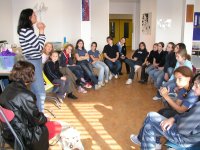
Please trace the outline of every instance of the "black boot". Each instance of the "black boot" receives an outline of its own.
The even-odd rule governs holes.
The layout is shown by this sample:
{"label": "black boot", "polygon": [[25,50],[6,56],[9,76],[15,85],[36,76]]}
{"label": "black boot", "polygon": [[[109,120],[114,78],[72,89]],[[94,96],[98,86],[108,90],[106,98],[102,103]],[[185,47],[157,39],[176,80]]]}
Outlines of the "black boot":
{"label": "black boot", "polygon": [[73,96],[73,93],[70,93],[66,96],[69,98],[74,100],[78,98],[78,96],[77,98],[74,94]]}

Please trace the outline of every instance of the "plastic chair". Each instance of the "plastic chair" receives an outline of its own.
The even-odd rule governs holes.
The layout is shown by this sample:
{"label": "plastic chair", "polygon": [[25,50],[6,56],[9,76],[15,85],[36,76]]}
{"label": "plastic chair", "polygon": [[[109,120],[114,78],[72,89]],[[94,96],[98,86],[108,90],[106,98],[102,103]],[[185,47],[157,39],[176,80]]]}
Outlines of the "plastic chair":
{"label": "plastic chair", "polygon": [[191,147],[186,147],[188,148],[180,146],[169,141],[167,141],[165,145],[166,145],[168,149],[173,150],[171,149],[178,150],[199,150],[200,149],[200,145],[195,145]]}
{"label": "plastic chair", "polygon": [[[47,94],[51,92],[54,93],[56,93],[58,91],[59,87],[59,85],[57,84],[52,84],[43,72],[43,77],[45,84],[45,90]],[[47,95],[46,98],[51,101],[55,102],[55,106],[59,108],[60,110],[61,106],[60,102],[57,96],[53,96]],[[50,113],[54,116],[51,111]]]}
{"label": "plastic chair", "polygon": [[[14,146],[14,150],[18,149],[23,150],[25,149],[22,143],[18,137],[16,133],[12,127],[10,123],[13,119],[15,115],[14,115],[13,111],[6,109],[0,106],[0,119],[1,123],[6,123],[6,124],[10,130],[13,135],[15,139]],[[0,143],[1,149],[4,149],[5,142],[2,136],[1,135],[0,141],[1,145]]]}

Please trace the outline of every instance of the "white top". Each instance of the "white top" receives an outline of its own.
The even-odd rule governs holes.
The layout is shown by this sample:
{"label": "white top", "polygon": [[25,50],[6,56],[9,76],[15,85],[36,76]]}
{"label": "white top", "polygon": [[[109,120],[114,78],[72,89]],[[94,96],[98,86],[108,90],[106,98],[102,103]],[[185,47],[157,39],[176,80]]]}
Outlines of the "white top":
{"label": "white top", "polygon": [[43,64],[49,59],[49,55],[47,55],[44,53],[42,53],[42,64]]}

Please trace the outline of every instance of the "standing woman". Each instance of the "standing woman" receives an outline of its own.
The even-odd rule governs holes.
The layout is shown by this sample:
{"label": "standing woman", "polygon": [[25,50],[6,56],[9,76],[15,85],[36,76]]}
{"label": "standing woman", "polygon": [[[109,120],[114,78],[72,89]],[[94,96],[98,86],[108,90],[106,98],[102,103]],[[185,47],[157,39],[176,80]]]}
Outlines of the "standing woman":
{"label": "standing woman", "polygon": [[17,31],[19,35],[19,41],[22,49],[22,53],[26,60],[33,64],[35,67],[35,81],[31,84],[31,88],[32,92],[36,95],[37,99],[37,106],[40,112],[44,112],[44,102],[46,97],[43,79],[42,74],[42,59],[41,52],[44,46],[45,40],[46,39],[44,34],[45,24],[40,22],[36,25],[39,31],[39,36],[37,36],[34,32],[33,26],[37,21],[37,17],[35,13],[32,9],[23,9],[21,13],[19,18],[18,27]]}

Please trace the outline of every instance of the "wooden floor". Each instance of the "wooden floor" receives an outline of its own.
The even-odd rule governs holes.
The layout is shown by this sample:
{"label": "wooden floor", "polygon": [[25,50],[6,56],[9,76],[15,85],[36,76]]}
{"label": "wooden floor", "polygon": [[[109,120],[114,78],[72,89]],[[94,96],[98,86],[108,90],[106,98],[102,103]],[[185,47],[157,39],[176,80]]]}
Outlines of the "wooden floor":
{"label": "wooden floor", "polygon": [[[94,90],[89,90],[87,94],[76,93],[78,100],[74,101],[67,99],[66,98],[64,102],[61,109],[56,108],[53,104],[49,102],[45,102],[45,107],[48,108],[53,109],[56,116],[55,120],[60,120],[65,121],[69,123],[79,131],[81,135],[81,139],[86,150],[126,150],[139,149],[139,147],[135,145],[130,141],[129,137],[131,133],[138,133],[142,123],[147,113],[151,111],[156,111],[162,107],[162,103],[153,101],[152,98],[155,94],[155,89],[152,84],[142,85],[134,81],[132,85],[125,85],[125,81],[127,80],[127,74],[123,73],[125,74],[118,79],[114,79],[108,84],[104,87],[96,91]],[[56,145],[49,148],[52,150],[61,150],[60,146]]]}

